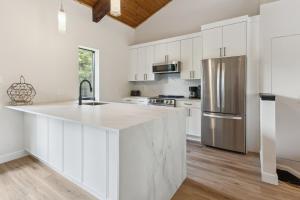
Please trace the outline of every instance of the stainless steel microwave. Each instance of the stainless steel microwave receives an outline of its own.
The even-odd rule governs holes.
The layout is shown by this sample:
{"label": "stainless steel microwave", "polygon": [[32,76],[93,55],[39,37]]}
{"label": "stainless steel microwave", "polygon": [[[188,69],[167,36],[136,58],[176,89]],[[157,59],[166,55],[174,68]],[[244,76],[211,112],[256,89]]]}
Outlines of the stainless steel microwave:
{"label": "stainless steel microwave", "polygon": [[154,64],[153,67],[153,73],[159,74],[174,73],[180,73],[180,69],[181,63],[179,61],[175,61],[171,63],[166,63]]}

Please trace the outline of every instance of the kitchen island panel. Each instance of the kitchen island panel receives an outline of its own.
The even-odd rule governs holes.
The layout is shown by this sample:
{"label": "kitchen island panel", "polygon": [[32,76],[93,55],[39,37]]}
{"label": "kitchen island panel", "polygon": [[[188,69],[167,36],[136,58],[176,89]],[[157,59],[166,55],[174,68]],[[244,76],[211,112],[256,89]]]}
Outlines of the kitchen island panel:
{"label": "kitchen island panel", "polygon": [[187,176],[186,171],[186,152],[185,117],[184,112],[170,113],[165,115],[159,119],[154,120],[145,124],[124,130],[123,129],[120,135],[120,185],[122,186],[120,189],[120,195],[123,200],[143,199],[152,200],[170,200]]}

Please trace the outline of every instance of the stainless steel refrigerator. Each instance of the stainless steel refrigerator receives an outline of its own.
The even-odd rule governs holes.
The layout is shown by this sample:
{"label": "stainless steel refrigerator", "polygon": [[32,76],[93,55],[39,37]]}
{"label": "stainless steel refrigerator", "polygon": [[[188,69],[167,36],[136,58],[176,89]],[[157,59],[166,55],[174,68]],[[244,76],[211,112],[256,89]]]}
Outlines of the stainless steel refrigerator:
{"label": "stainless steel refrigerator", "polygon": [[202,143],[206,145],[219,148],[238,152],[242,153],[246,153],[246,56],[241,56],[237,57],[220,58],[203,60],[203,67],[202,86],[203,90],[202,97],[202,108],[203,112],[202,117]]}

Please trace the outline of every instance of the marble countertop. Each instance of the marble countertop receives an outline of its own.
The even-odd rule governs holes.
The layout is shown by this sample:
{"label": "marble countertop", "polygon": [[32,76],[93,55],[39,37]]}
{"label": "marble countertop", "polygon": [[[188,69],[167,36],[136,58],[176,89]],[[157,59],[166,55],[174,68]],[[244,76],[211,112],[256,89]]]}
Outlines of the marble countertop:
{"label": "marble countertop", "polygon": [[98,128],[112,129],[116,130],[120,130],[132,127],[141,124],[163,117],[172,112],[176,113],[184,110],[180,108],[153,106],[137,105],[133,104],[115,103],[111,102],[104,105],[94,106],[82,105],[81,107],[74,102],[61,102],[63,103],[42,104],[26,106],[7,106],[6,108],[27,113],[39,115],[68,121],[77,122],[86,125],[92,126]]}

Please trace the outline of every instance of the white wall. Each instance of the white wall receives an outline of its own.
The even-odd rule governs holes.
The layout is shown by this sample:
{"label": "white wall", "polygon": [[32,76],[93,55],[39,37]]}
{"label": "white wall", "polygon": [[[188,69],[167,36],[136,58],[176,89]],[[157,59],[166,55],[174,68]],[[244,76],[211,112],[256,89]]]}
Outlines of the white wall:
{"label": "white wall", "polygon": [[260,1],[258,0],[173,0],[162,9],[150,18],[136,29],[136,43],[166,38],[200,31],[202,25],[221,20],[230,18],[237,17],[244,15],[255,15],[259,13],[259,9]]}
{"label": "white wall", "polygon": [[[64,5],[67,16],[67,34],[59,34],[57,30],[57,15],[59,0],[31,0],[21,1],[1,0],[0,5],[0,22],[1,26],[0,41],[1,46],[0,51],[1,60],[0,67],[0,105],[5,105],[9,102],[6,92],[11,83],[18,81],[20,75],[23,74],[28,82],[33,84],[37,92],[35,102],[57,101],[70,100],[76,99],[78,95],[78,68],[77,47],[80,45],[97,49],[100,51],[100,98],[103,100],[117,100],[128,95],[129,85],[127,81],[127,69],[129,61],[128,58],[128,46],[134,39],[135,30],[127,26],[116,21],[109,17],[105,17],[101,22],[97,24],[92,22],[92,16],[91,9],[80,4],[72,0],[65,0]],[[0,155],[13,152],[22,149],[22,145],[20,141],[22,137],[22,114],[0,109]]]}
{"label": "white wall", "polygon": [[300,0],[282,0],[272,3],[261,6],[261,47],[262,51],[261,56],[261,91],[273,93],[276,95],[276,137],[270,138],[274,147],[276,144],[277,156],[284,159],[297,160],[300,167],[300,153],[299,144],[300,136],[299,132],[300,128],[300,114],[299,105],[300,95],[299,87],[300,83],[299,74],[299,62],[300,53],[299,49],[300,39],[300,25],[299,21],[300,15],[299,10],[300,4]]}
{"label": "white wall", "polygon": [[260,30],[260,20],[259,16],[255,16],[250,18],[248,25],[249,30],[248,33],[249,34],[248,41],[248,51],[247,64],[248,62],[247,71],[247,129],[247,150],[251,152],[260,152],[260,146],[259,115],[259,70],[260,50],[259,52],[260,46],[259,42]]}

